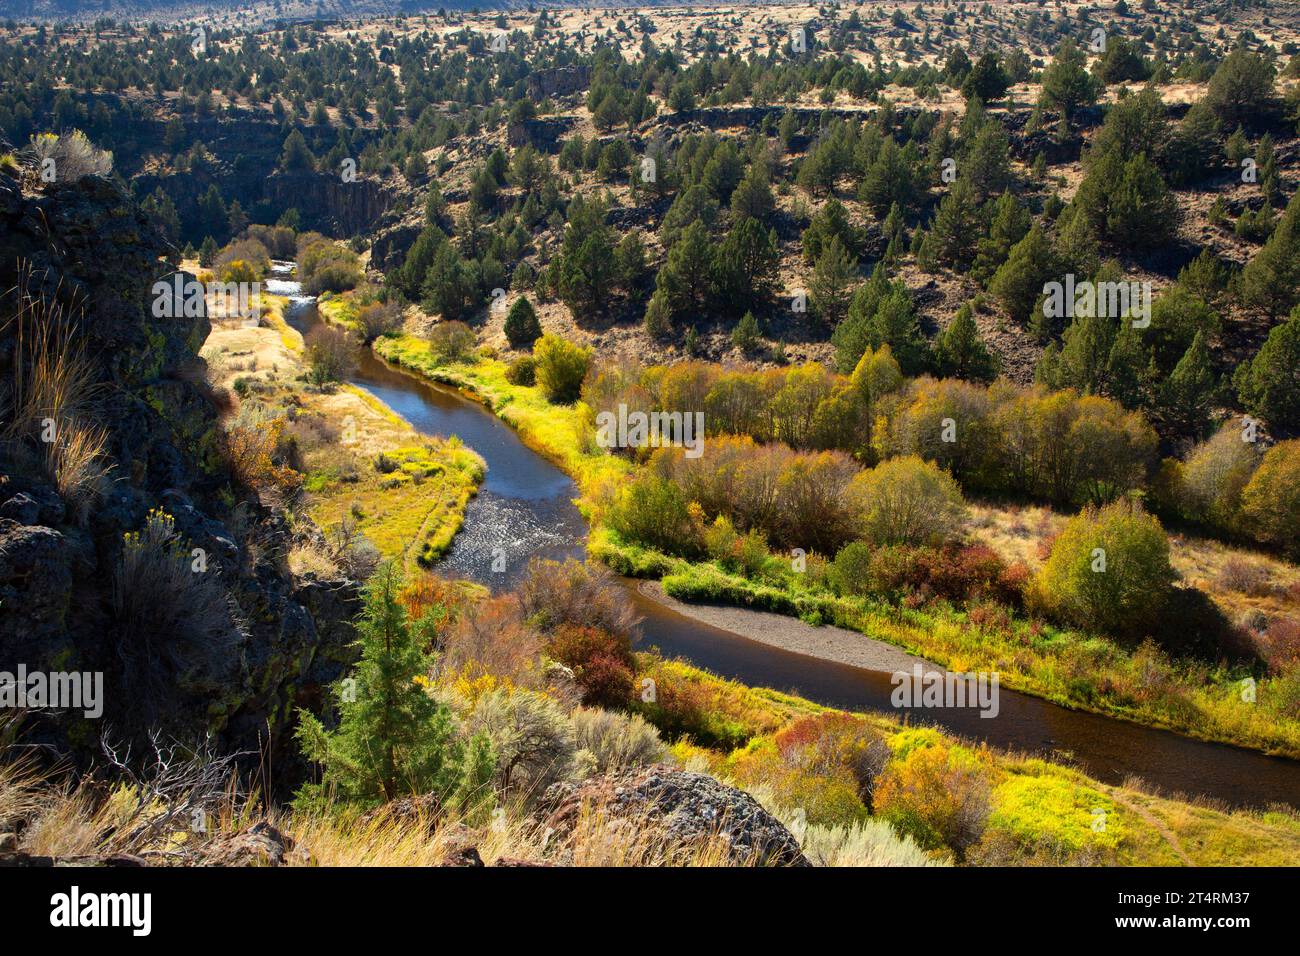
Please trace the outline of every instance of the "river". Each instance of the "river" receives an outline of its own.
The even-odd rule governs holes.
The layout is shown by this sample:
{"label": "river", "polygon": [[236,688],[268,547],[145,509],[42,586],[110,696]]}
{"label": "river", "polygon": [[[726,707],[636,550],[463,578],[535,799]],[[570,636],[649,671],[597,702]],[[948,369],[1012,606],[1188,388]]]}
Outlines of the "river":
{"label": "river", "polygon": [[[479,494],[469,503],[463,528],[439,568],[447,574],[473,579],[497,591],[511,586],[532,556],[560,559],[585,554],[586,525],[572,502],[578,492],[570,477],[524,445],[509,427],[472,399],[394,368],[363,348],[352,381],[385,402],[423,434],[457,435],[485,459],[489,470]],[[1300,805],[1300,763],[1227,745],[1207,743],[1129,722],[1065,708],[1033,696],[1000,689],[998,716],[983,719],[974,708],[929,708],[906,711],[911,722],[933,724],[957,735],[1004,749],[1070,762],[1095,778],[1115,785],[1134,775],[1166,792],[1209,797],[1234,806]],[[642,617],[640,646],[657,646],[666,656],[680,656],[713,672],[752,685],[787,691],[828,706],[901,714],[891,703],[891,675],[793,653],[689,618],[638,592],[634,582],[626,581],[629,597]],[[298,295],[297,283],[285,279],[286,266],[277,265],[278,277],[267,282],[267,292],[293,296],[285,318],[304,334],[320,321],[312,299]]]}

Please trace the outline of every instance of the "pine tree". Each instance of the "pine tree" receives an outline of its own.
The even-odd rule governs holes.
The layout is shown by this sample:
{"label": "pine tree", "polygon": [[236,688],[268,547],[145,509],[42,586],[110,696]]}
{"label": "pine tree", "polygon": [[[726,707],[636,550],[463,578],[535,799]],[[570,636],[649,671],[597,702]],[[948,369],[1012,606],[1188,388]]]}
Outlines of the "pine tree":
{"label": "pine tree", "polygon": [[963,271],[974,259],[980,231],[979,213],[973,188],[969,180],[962,176],[940,203],[936,213],[930,236],[934,244],[933,254],[938,261]]}
{"label": "pine tree", "polygon": [[[402,797],[434,794],[443,806],[480,809],[490,799],[491,749],[482,738],[467,746],[459,740],[451,712],[416,681],[433,666],[425,647],[429,638],[422,628],[414,627],[398,598],[401,583],[398,571],[390,564],[381,567],[367,587],[365,610],[357,627],[362,657],[350,681],[339,690],[339,727],[329,732],[314,715],[302,710],[296,736],[308,759],[323,766],[322,784],[305,787],[300,796],[305,802],[331,797],[368,806]],[[429,614],[446,613],[440,607]]]}
{"label": "pine tree", "polygon": [[732,344],[746,354],[754,352],[758,347],[761,333],[756,319],[752,311],[747,311],[734,329],[731,336]]}
{"label": "pine tree", "polygon": [[1300,192],[1289,203],[1285,213],[1264,246],[1246,265],[1240,277],[1240,294],[1244,303],[1274,319],[1285,314],[1295,305],[1300,294]]}
{"label": "pine tree", "polygon": [[1288,320],[1272,329],[1266,341],[1252,361],[1241,366],[1234,378],[1242,402],[1250,411],[1264,419],[1275,430],[1294,433],[1300,430],[1300,307],[1296,307]]}
{"label": "pine tree", "polygon": [[207,235],[201,243],[199,251],[199,265],[205,267],[212,267],[219,250],[218,244],[211,235]]}
{"label": "pine tree", "polygon": [[986,103],[1000,99],[1005,95],[1010,83],[1010,79],[1003,67],[999,55],[990,51],[983,54],[962,82],[961,89],[964,96],[969,99],[975,97]]}
{"label": "pine tree", "polygon": [[316,160],[308,147],[304,137],[299,130],[295,129],[290,132],[284,143],[280,161],[280,168],[287,171],[310,170],[314,169],[316,165]]}
{"label": "pine tree", "polygon": [[421,286],[422,304],[426,311],[441,315],[444,320],[459,320],[470,312],[476,291],[476,285],[468,265],[450,242],[444,241],[437,249]]}
{"label": "pine tree", "polygon": [[882,300],[868,326],[869,336],[873,349],[887,344],[905,374],[914,375],[923,372],[930,361],[929,346],[921,330],[910,295],[904,285],[900,282],[894,284],[890,294]]}
{"label": "pine tree", "polygon": [[521,297],[513,303],[507,315],[504,325],[504,332],[512,348],[530,347],[542,334],[542,329],[535,311],[527,297]]}
{"label": "pine tree", "polygon": [[851,285],[857,274],[857,265],[836,236],[832,238],[829,245],[824,249],[815,266],[811,284],[811,300],[816,313],[827,328],[834,329],[843,319],[849,303]]}
{"label": "pine tree", "polygon": [[865,176],[859,190],[859,198],[868,204],[877,216],[884,216],[895,202],[905,209],[910,205],[916,194],[915,172],[917,163],[911,149],[900,149],[891,136],[885,140],[875,161]]}
{"label": "pine tree", "polygon": [[1007,261],[998,269],[990,283],[989,289],[1001,302],[1013,319],[1022,324],[1028,321],[1045,283],[1056,276],[1056,262],[1050,245],[1039,225],[1034,224],[1024,238],[1013,247]]}
{"label": "pine tree", "polygon": [[1172,234],[1178,206],[1157,167],[1141,152],[1124,164],[1121,177],[1110,199],[1105,224],[1107,236],[1117,242],[1132,247],[1149,247],[1165,243]]}
{"label": "pine tree", "polygon": [[1145,382],[1149,365],[1148,354],[1143,346],[1139,332],[1129,323],[1123,323],[1113,342],[1107,361],[1105,393],[1127,408],[1135,409],[1144,405],[1145,393]]}
{"label": "pine tree", "polygon": [[714,280],[720,307],[733,312],[751,308],[758,305],[771,294],[779,266],[779,256],[774,235],[756,218],[747,218],[739,221],[732,229],[714,257]]}
{"label": "pine tree", "polygon": [[943,331],[936,342],[934,360],[939,375],[989,383],[996,377],[997,363],[980,336],[974,317],[974,311],[970,303],[964,303],[955,317]]}
{"label": "pine tree", "polygon": [[1044,360],[1039,379],[1054,389],[1072,388],[1084,394],[1102,394],[1107,378],[1109,361],[1116,331],[1114,318],[1100,316],[1078,316],[1065,331],[1060,349],[1050,361]]}
{"label": "pine tree", "polygon": [[1204,334],[1198,331],[1189,348],[1158,392],[1158,415],[1162,422],[1175,434],[1197,440],[1204,436],[1209,426],[1216,387]]}
{"label": "pine tree", "polygon": [[1097,95],[1096,83],[1086,69],[1086,57],[1072,40],[1064,40],[1058,48],[1052,61],[1043,73],[1041,99],[1042,104],[1059,112],[1062,120],[1062,134],[1067,131],[1077,109],[1095,102]]}
{"label": "pine tree", "polygon": [[986,237],[980,239],[977,244],[978,252],[971,272],[977,280],[986,283],[1007,259],[1013,246],[1025,236],[1030,226],[1029,210],[1009,192],[1005,192],[993,203],[993,218]]}
{"label": "pine tree", "polygon": [[657,289],[665,294],[673,315],[692,313],[692,322],[709,302],[713,288],[713,246],[708,232],[703,222],[697,220],[687,227],[669,253],[665,265],[661,268],[657,278]]}
{"label": "pine tree", "polygon": [[767,169],[758,163],[754,163],[731,196],[731,212],[737,219],[754,218],[766,224],[775,207]]}

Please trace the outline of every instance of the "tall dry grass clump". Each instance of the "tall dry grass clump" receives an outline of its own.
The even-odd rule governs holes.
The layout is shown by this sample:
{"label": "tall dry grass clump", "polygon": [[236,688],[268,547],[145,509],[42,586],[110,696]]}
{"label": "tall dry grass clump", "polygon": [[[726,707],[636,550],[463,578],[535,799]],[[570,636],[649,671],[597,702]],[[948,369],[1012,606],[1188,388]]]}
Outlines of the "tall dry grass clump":
{"label": "tall dry grass clump", "polygon": [[94,368],[77,334],[78,320],[59,302],[57,290],[52,294],[34,292],[30,267],[23,267],[17,284],[2,296],[0,335],[13,337],[14,345],[10,367],[0,387],[0,442],[19,464],[35,471],[54,484],[77,520],[82,520],[101,493],[109,470],[104,460],[109,436],[107,428],[93,421],[95,400],[103,388],[96,382]]}

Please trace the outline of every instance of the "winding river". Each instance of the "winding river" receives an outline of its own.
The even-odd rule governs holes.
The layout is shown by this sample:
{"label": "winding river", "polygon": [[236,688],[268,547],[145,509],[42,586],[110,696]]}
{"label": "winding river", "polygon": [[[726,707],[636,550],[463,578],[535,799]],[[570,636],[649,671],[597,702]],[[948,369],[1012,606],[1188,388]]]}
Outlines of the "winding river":
{"label": "winding river", "polygon": [[[531,557],[583,557],[587,527],[571,500],[578,494],[570,477],[524,445],[510,428],[484,408],[456,392],[391,367],[368,350],[361,350],[353,383],[371,392],[425,434],[456,435],[485,458],[489,470],[479,494],[469,503],[464,525],[441,567],[447,573],[476,580],[496,590],[511,586]],[[1009,750],[1070,762],[1097,779],[1115,785],[1134,775],[1166,792],[1210,797],[1234,806],[1263,807],[1276,802],[1300,807],[1300,763],[1222,744],[1207,743],[1112,718],[1067,709],[1038,698],[1002,689],[998,717],[985,720],[974,708],[924,708],[907,713],[913,723],[931,723],[960,736]],[[642,617],[640,643],[750,685],[786,690],[827,706],[894,713],[890,673],[859,668],[787,651],[687,617],[641,593],[634,582],[626,581],[629,597]],[[267,291],[292,297],[285,317],[303,333],[320,321],[313,300],[300,295],[297,283],[286,280],[287,267],[279,264]]]}

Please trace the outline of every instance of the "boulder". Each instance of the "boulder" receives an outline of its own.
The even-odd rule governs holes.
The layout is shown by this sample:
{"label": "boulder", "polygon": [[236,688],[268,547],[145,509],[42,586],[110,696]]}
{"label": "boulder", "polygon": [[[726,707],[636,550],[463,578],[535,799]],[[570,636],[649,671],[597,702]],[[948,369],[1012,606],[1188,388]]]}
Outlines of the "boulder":
{"label": "boulder", "polygon": [[787,828],[746,793],[728,786],[710,776],[662,765],[596,777],[579,784],[557,783],[548,790],[543,801],[544,827],[551,832],[550,841],[558,847],[561,858],[571,855],[573,832],[585,808],[632,827],[648,824],[659,827],[667,839],[687,843],[702,842],[719,835],[728,844],[733,861],[744,864],[756,861],[771,865],[809,866],[798,842]]}

